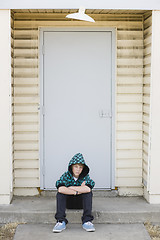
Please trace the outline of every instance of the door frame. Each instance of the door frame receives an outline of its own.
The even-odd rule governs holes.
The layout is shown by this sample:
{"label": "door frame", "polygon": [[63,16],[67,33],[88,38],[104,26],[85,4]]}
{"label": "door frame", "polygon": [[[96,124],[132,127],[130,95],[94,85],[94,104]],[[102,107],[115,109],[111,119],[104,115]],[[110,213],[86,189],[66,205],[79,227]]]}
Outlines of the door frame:
{"label": "door frame", "polygon": [[43,43],[44,37],[44,32],[62,32],[60,31],[67,32],[71,31],[74,32],[111,32],[111,39],[112,49],[111,57],[112,55],[111,64],[111,89],[112,93],[111,102],[111,111],[112,109],[111,118],[111,139],[110,143],[111,155],[110,163],[111,179],[110,178],[111,185],[111,189],[115,189],[115,160],[116,150],[115,145],[116,147],[115,141],[116,139],[115,134],[116,134],[115,130],[116,122],[115,123],[116,107],[115,103],[116,101],[116,94],[115,96],[116,88],[116,28],[98,27],[66,27],[62,26],[64,27],[40,27],[39,30],[39,70],[40,92],[40,104],[38,110],[39,108],[40,116],[40,136],[39,149],[39,153],[40,165],[39,163],[40,171],[40,189],[45,190],[47,190],[46,188],[44,189],[44,184],[45,166],[45,162],[44,155],[45,157],[44,146],[44,92],[44,68],[43,70],[44,62],[44,51],[45,51]]}

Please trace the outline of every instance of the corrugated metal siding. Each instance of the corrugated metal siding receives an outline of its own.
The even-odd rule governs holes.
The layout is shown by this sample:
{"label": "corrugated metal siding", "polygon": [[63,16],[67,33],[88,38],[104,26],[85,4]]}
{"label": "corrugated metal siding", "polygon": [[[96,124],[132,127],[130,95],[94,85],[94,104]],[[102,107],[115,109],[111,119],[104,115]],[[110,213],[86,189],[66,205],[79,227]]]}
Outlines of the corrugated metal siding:
{"label": "corrugated metal siding", "polygon": [[149,126],[150,106],[150,87],[151,67],[151,48],[152,28],[152,18],[151,14],[147,15],[144,16],[144,72],[143,91],[143,183],[146,187],[147,185],[148,165],[148,149],[149,131]]}
{"label": "corrugated metal siding", "polygon": [[142,103],[143,81],[143,16],[138,14],[129,15],[131,14],[101,15],[92,15],[96,21],[95,25],[86,23],[67,20],[60,14],[55,16],[47,14],[35,14],[23,14],[15,13],[14,32],[14,165],[15,171],[14,175],[15,181],[15,194],[21,195],[24,194],[33,194],[37,192],[36,188],[39,187],[39,115],[38,111],[39,97],[38,58],[38,27],[43,26],[96,26],[117,27],[117,68],[116,99],[116,181],[116,186],[121,187],[142,187]]}

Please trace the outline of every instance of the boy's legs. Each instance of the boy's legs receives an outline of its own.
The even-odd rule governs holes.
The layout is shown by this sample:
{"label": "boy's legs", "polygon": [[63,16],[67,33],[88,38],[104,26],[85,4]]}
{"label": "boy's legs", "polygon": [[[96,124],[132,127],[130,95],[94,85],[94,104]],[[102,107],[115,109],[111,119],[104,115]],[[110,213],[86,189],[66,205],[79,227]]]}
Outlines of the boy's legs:
{"label": "boy's legs", "polygon": [[83,223],[90,221],[91,223],[93,219],[94,219],[91,213],[92,211],[92,192],[88,192],[90,193],[84,193],[82,194],[83,204],[83,213],[82,220],[82,224],[85,224]]}
{"label": "boy's legs", "polygon": [[68,222],[68,220],[66,218],[66,212],[65,214],[66,208],[66,199],[67,195],[63,194],[58,192],[56,196],[57,202],[57,210],[55,216],[55,217],[57,221],[58,223],[58,221],[61,222],[65,221],[66,225]]}

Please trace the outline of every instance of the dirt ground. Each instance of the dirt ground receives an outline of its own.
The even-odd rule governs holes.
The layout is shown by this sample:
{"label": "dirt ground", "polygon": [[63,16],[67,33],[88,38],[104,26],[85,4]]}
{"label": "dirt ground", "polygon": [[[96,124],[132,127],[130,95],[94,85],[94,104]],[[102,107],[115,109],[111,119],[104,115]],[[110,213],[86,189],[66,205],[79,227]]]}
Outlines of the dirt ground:
{"label": "dirt ground", "polygon": [[160,240],[160,224],[152,224],[147,222],[147,223],[144,224],[152,240]]}
{"label": "dirt ground", "polygon": [[[5,224],[1,226],[0,227],[0,240],[13,240],[14,235],[17,227],[19,225],[17,224],[22,224],[20,223],[7,223],[9,224]],[[160,240],[160,223],[159,225],[157,224],[152,224],[147,222],[147,223],[144,224],[152,240]]]}
{"label": "dirt ground", "polygon": [[15,233],[16,228],[18,225],[18,223],[9,223],[7,224],[1,225],[0,228],[0,240],[12,240]]}

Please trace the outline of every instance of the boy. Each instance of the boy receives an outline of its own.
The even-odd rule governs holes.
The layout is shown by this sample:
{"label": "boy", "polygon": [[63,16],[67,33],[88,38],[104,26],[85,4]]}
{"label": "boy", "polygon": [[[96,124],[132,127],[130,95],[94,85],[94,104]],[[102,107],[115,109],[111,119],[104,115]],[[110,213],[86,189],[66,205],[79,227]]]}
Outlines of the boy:
{"label": "boy", "polygon": [[74,197],[78,200],[79,195],[82,198],[83,206],[82,227],[88,232],[95,231],[94,225],[92,224],[93,216],[91,215],[92,207],[92,188],[94,187],[95,183],[89,176],[89,167],[87,166],[81,153],[76,153],[70,161],[68,167],[68,171],[64,173],[56,183],[56,186],[58,190],[56,198],[57,198],[57,211],[55,215],[57,222],[53,229],[53,232],[60,232],[66,228],[66,224],[68,223],[65,212],[66,208],[66,200],[69,200],[71,202]]}

